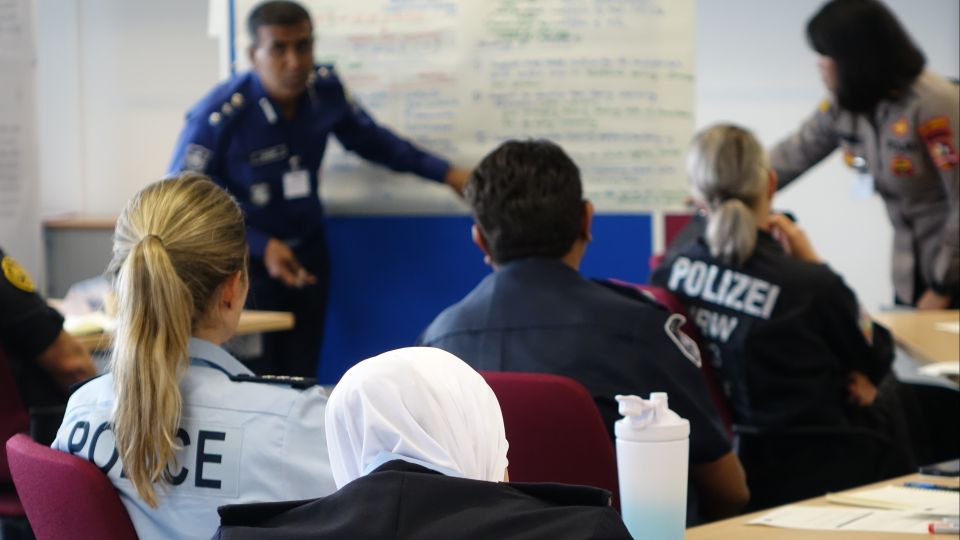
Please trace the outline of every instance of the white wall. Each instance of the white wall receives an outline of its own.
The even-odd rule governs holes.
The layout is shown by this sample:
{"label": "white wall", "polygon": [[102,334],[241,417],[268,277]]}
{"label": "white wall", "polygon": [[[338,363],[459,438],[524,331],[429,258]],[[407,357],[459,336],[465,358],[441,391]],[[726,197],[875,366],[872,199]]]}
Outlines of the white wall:
{"label": "white wall", "polygon": [[68,212],[115,215],[137,189],[163,176],[186,110],[217,82],[219,69],[217,40],[207,37],[207,3],[201,0],[36,0],[37,10],[41,209],[47,215]]}
{"label": "white wall", "polygon": [[[806,46],[805,23],[821,4],[822,0],[699,0],[697,6],[698,71],[697,126],[701,127],[720,121],[733,121],[750,128],[766,143],[773,144],[792,130],[811,113],[825,94],[816,71],[814,53]],[[797,180],[775,200],[776,208],[793,210],[808,233],[819,252],[848,282],[868,309],[891,304],[893,296],[890,274],[890,253],[892,232],[879,196],[860,199],[851,196],[852,175],[836,153],[806,175]],[[929,67],[955,78],[960,68],[960,4],[955,0],[886,0],[927,56]]]}
{"label": "white wall", "polygon": [[[70,211],[114,215],[137,189],[162,176],[186,109],[214,84],[219,74],[218,43],[206,35],[207,2],[194,0],[35,0],[38,43],[38,100],[41,209],[46,215]],[[722,120],[734,121],[754,129],[765,142],[772,143],[786,134],[811,112],[823,95],[803,28],[821,0],[699,0],[697,4],[698,127]],[[850,196],[848,173],[835,155],[783,193],[776,206],[795,211],[820,251],[858,292],[868,309],[891,302],[892,294],[889,277],[890,228],[879,199],[856,200]],[[957,77],[960,57],[958,0],[887,0],[926,53],[932,68]]]}

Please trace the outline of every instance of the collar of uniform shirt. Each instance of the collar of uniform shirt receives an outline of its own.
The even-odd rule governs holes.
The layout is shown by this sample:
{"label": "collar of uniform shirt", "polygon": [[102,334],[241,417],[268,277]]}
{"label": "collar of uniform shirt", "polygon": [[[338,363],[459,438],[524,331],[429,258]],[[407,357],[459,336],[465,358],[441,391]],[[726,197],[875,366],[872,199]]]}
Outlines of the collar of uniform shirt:
{"label": "collar of uniform shirt", "polygon": [[188,354],[190,358],[202,360],[211,363],[225,371],[231,376],[241,374],[253,375],[254,373],[222,348],[208,341],[191,337],[188,343]]}

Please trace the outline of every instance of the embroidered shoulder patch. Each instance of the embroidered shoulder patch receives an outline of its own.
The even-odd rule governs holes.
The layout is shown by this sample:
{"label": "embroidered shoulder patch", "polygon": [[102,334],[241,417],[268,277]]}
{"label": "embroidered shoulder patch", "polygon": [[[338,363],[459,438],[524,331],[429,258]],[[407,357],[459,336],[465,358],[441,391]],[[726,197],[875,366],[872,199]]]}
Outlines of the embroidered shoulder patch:
{"label": "embroidered shoulder patch", "polygon": [[935,166],[942,170],[948,170],[957,165],[960,159],[952,143],[952,132],[947,116],[938,116],[927,121],[918,128],[918,133],[925,143],[929,154]]}
{"label": "embroidered shoulder patch", "polygon": [[16,260],[9,256],[4,256],[0,265],[2,268],[3,274],[9,283],[15,287],[26,292],[31,293],[35,291],[35,286],[29,275]]}
{"label": "embroidered shoulder patch", "polygon": [[674,313],[666,320],[664,327],[666,333],[678,348],[682,354],[696,366],[700,369],[702,362],[700,352],[698,347],[695,341],[684,333],[680,328],[686,321],[686,318],[682,315]]}
{"label": "embroidered shoulder patch", "polygon": [[903,155],[895,155],[891,160],[891,172],[896,176],[911,176],[915,173],[914,165],[910,159]]}
{"label": "embroidered shoulder patch", "polygon": [[212,154],[210,150],[204,146],[193,143],[189,143],[186,148],[186,152],[184,161],[184,165],[187,170],[204,173],[206,169]]}

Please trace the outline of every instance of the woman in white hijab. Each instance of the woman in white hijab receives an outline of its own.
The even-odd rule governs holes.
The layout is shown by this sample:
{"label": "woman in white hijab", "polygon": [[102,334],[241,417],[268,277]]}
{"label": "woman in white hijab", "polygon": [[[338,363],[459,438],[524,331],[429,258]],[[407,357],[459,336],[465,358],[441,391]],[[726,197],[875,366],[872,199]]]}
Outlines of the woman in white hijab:
{"label": "woman in white hijab", "polygon": [[618,514],[609,506],[609,492],[595,488],[554,484],[507,484],[507,444],[498,400],[481,376],[456,356],[435,348],[407,348],[391,351],[357,364],[345,374],[330,396],[326,413],[326,428],[333,476],[339,490],[331,496],[310,501],[222,507],[220,538],[416,538],[420,539],[559,538],[630,538]]}

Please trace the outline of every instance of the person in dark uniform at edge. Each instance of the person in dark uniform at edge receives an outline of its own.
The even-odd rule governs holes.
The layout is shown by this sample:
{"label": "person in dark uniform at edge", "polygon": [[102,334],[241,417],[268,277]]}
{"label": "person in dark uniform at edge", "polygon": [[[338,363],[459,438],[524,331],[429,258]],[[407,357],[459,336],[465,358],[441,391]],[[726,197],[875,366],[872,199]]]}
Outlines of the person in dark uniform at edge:
{"label": "person in dark uniform at edge", "polygon": [[[23,268],[0,248],[0,263],[3,275],[0,279],[0,346],[9,365],[0,367],[10,371],[22,403],[30,411],[35,422],[39,419],[43,425],[51,425],[54,433],[62,418],[62,409],[57,408],[66,404],[69,388],[96,375],[96,369],[88,351],[63,329],[63,317],[36,293],[34,283]],[[38,417],[39,411],[49,411],[51,415],[48,419],[45,414]],[[41,439],[47,438],[45,433],[35,433]],[[50,443],[51,436],[42,442]]]}
{"label": "person in dark uniform at edge", "polygon": [[[806,33],[811,47],[819,54],[818,65],[824,85],[830,94],[798,129],[775,146],[770,153],[771,164],[778,176],[778,189],[783,189],[838,148],[842,149],[844,162],[857,172],[871,174],[876,192],[882,197],[894,230],[892,266],[895,303],[926,309],[960,308],[960,168],[958,154],[960,111],[960,86],[925,68],[925,57],[893,14],[877,0],[836,0],[826,3],[807,24]],[[703,231],[704,220],[697,216],[674,245],[696,237]]]}
{"label": "person in dark uniform at edge", "polygon": [[[694,199],[707,210],[705,234],[676,247],[673,253],[654,271],[650,283],[667,289],[681,299],[706,342],[707,360],[717,367],[737,424],[767,430],[809,426],[856,426],[871,429],[896,442],[904,453],[897,462],[901,468],[885,473],[908,472],[913,459],[890,368],[893,356],[892,338],[885,329],[872,323],[843,279],[822,262],[803,232],[786,216],[770,213],[777,180],[764,149],[751,133],[735,125],[718,125],[701,131],[694,139],[686,162]],[[841,474],[854,461],[870,457],[845,455],[837,448],[835,458],[821,467]],[[784,464],[797,459],[806,471],[812,463],[807,449],[798,441],[793,455],[777,455]],[[778,481],[785,488],[800,479],[782,473]],[[745,459],[752,492],[754,479],[763,480]]]}
{"label": "person in dark uniform at edge", "polygon": [[458,356],[478,370],[538,372],[568,376],[582,383],[592,395],[613,439],[613,424],[619,417],[614,395],[668,392],[672,409],[691,422],[688,523],[731,515],[745,505],[749,496],[742,467],[726,436],[699,368],[699,354],[694,343],[678,329],[683,320],[643,296],[629,297],[582,277],[578,270],[591,236],[592,204],[583,198],[579,169],[560,147],[548,141],[509,141],[484,158],[469,178],[465,195],[474,217],[473,239],[494,271],[461,301],[442,312],[419,337],[420,344],[441,348]]}
{"label": "person in dark uniform at edge", "polygon": [[510,538],[625,540],[631,538],[618,513],[610,506],[611,492],[599,488],[548,483],[508,483],[506,431],[497,398],[482,376],[458,358],[437,348],[411,347],[387,352],[363,361],[349,369],[332,392],[325,419],[331,466],[339,490],[323,499],[220,507],[221,527],[214,539],[223,540],[263,540],[297,538],[350,539],[484,540]]}
{"label": "person in dark uniform at edge", "polygon": [[319,196],[319,171],[329,134],[335,135],[345,148],[397,172],[410,172],[431,180],[445,182],[459,193],[469,173],[417,147],[380,126],[347,93],[331,65],[314,65],[311,15],[299,4],[289,1],[262,2],[251,11],[247,22],[251,43],[248,53],[254,69],[218,85],[191,109],[172,156],[171,174],[184,170],[202,172],[233,194],[245,212],[251,256],[250,267],[251,287],[250,308],[292,311],[296,317],[293,331],[264,335],[263,364],[258,371],[315,377],[323,334],[328,282],[328,255],[324,232],[324,216]]}

